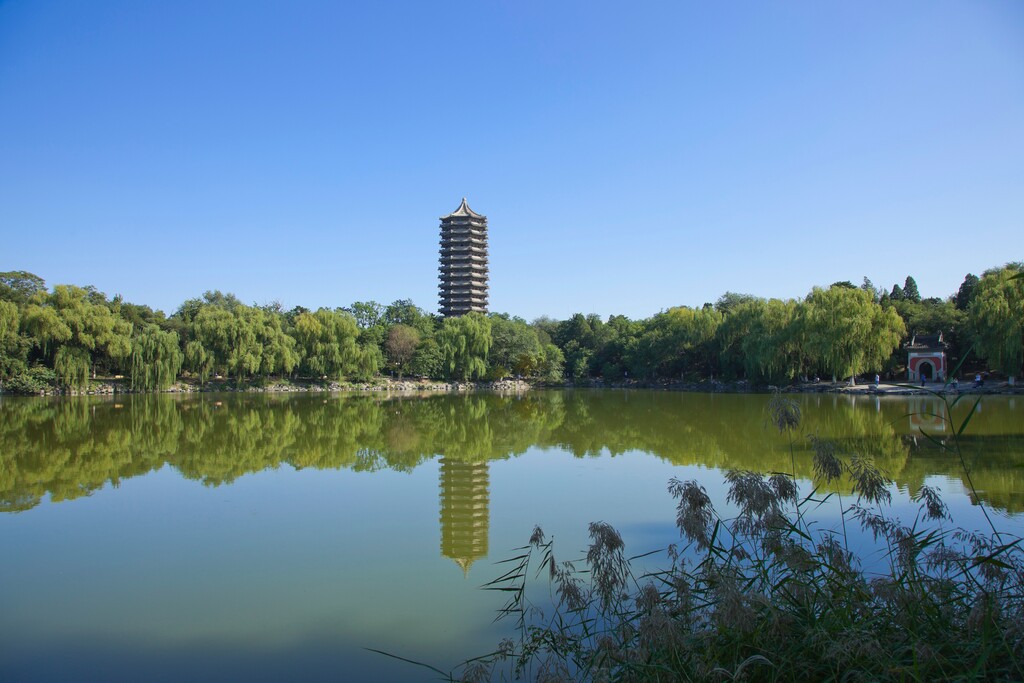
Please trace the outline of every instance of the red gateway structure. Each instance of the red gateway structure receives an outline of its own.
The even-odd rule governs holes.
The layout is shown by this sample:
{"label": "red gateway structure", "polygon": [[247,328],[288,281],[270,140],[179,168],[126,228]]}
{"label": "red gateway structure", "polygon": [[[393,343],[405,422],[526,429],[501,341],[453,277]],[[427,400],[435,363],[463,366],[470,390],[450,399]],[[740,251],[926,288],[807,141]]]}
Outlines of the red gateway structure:
{"label": "red gateway structure", "polygon": [[943,380],[947,377],[946,345],[941,332],[936,335],[920,335],[915,333],[910,341],[904,347],[908,353],[908,359],[907,364],[909,381],[938,380]]}

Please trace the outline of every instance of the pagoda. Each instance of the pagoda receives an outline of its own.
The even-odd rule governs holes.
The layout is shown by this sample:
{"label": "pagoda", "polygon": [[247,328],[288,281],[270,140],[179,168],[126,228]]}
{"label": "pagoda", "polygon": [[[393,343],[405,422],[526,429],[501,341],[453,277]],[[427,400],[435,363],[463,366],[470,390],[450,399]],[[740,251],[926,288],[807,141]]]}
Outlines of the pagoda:
{"label": "pagoda", "polygon": [[463,570],[464,575],[468,576],[469,569],[474,562],[488,554],[489,519],[489,464],[485,462],[468,462],[441,457],[440,462],[440,505],[441,555],[451,559]]}
{"label": "pagoda", "polygon": [[487,218],[471,210],[464,197],[458,208],[450,214],[440,218],[440,298],[439,312],[445,317],[459,316],[471,312],[487,313],[488,300]]}

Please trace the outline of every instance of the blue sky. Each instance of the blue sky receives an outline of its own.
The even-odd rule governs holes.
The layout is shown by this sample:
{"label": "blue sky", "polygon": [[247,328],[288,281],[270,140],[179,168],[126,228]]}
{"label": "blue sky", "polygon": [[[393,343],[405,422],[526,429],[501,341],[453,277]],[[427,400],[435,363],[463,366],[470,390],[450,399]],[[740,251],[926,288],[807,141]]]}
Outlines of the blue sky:
{"label": "blue sky", "polygon": [[242,301],[312,307],[411,298],[424,309],[436,310],[438,217],[455,209],[463,196],[490,220],[491,310],[564,319],[576,311],[645,317],[676,304],[698,306],[729,290],[778,297],[802,297],[814,286],[867,277],[887,288],[913,274],[924,296],[952,295],[966,274],[1024,258],[1024,2],[528,2],[39,2],[0,0],[0,270],[29,270],[54,283],[86,284],[167,311],[210,288],[235,293]]}

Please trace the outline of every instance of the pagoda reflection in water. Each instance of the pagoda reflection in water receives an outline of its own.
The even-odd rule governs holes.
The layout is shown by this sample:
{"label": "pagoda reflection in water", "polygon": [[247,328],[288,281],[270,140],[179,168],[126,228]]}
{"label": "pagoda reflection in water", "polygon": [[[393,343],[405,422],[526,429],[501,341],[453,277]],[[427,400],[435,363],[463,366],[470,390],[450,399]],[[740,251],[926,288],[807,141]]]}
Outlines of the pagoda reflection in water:
{"label": "pagoda reflection in water", "polygon": [[441,554],[457,563],[466,575],[474,562],[488,554],[489,520],[489,466],[486,462],[478,463],[440,458],[440,508]]}

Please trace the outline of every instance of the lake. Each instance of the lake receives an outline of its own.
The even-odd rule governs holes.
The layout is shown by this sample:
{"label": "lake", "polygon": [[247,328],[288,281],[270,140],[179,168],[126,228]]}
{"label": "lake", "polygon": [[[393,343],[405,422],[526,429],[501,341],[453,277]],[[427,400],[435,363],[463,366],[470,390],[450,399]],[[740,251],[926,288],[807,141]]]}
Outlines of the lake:
{"label": "lake", "polygon": [[[908,499],[924,482],[940,488],[958,526],[985,529],[980,500],[1001,530],[1024,532],[1024,403],[1005,395],[963,400],[953,411],[953,423],[972,417],[959,445],[975,488],[970,492],[960,459],[941,447],[954,438],[942,401],[929,397],[796,395],[804,417],[790,453],[790,439],[767,424],[767,396],[686,394],[635,390],[551,391],[512,396],[488,394],[411,396],[219,394],[62,399],[2,398],[0,414],[0,681],[429,680],[431,672],[366,650],[371,647],[448,669],[466,658],[492,650],[512,624],[493,621],[503,596],[479,588],[500,573],[495,563],[526,543],[536,523],[555,539],[560,560],[583,556],[588,522],[604,520],[620,530],[632,555],[679,543],[674,502],[665,489],[671,477],[701,481],[723,514],[728,512],[721,474],[728,469],[792,472],[809,481],[811,470],[807,433],[837,440],[842,450],[870,455],[894,481],[894,511],[912,517],[917,506]],[[824,525],[835,522],[835,510],[818,511]]]}

